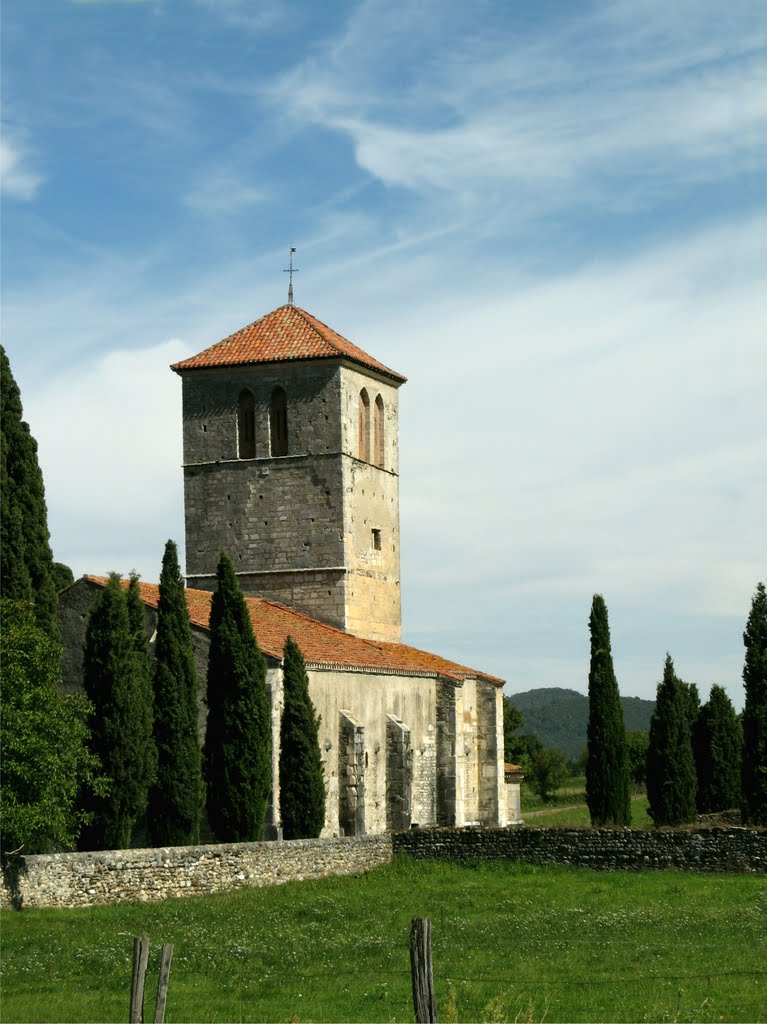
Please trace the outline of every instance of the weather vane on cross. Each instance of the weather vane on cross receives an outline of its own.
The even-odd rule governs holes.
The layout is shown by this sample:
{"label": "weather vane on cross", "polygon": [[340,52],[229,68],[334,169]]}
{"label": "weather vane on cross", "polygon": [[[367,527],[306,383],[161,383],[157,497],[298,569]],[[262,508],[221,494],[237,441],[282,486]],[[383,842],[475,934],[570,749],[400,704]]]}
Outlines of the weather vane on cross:
{"label": "weather vane on cross", "polygon": [[290,257],[289,268],[283,270],[283,272],[289,273],[288,304],[293,306],[293,292],[292,277],[295,272],[299,272],[299,269],[293,267],[293,255],[296,251],[296,247],[290,247]]}

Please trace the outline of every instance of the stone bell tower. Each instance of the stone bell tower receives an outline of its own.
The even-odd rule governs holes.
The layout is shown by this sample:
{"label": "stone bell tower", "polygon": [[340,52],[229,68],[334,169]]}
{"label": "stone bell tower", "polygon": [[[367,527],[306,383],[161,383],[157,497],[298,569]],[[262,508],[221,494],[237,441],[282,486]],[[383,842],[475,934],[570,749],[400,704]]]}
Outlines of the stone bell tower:
{"label": "stone bell tower", "polygon": [[183,383],[183,439],[187,580],[189,587],[213,589],[220,551],[230,556],[244,593],[281,602],[312,616],[369,639],[400,641],[401,630],[398,443],[398,388],[406,380],[305,311],[288,303],[200,353],[171,366]]}

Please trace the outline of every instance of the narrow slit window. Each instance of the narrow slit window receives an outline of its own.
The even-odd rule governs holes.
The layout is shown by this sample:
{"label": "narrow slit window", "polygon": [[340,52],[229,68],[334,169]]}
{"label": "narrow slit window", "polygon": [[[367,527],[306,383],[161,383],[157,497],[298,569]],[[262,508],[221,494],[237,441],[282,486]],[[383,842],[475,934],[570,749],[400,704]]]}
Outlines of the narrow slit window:
{"label": "narrow slit window", "polygon": [[383,468],[384,464],[384,444],[385,438],[384,407],[383,400],[380,394],[376,397],[374,411],[374,460],[376,465]]}
{"label": "narrow slit window", "polygon": [[256,454],[255,447],[255,401],[251,391],[244,390],[239,394],[238,411],[238,454],[240,459],[254,459]]}
{"label": "narrow slit window", "polygon": [[372,545],[374,550],[381,551],[381,530],[373,528],[371,532],[372,534]]}
{"label": "narrow slit window", "polygon": [[370,402],[368,394],[365,388],[360,391],[359,400],[359,424],[358,431],[359,435],[358,454],[359,459],[363,461],[370,461]]}
{"label": "narrow slit window", "polygon": [[287,400],[285,391],[280,387],[276,387],[272,394],[270,413],[271,441],[271,456],[284,456],[288,454]]}

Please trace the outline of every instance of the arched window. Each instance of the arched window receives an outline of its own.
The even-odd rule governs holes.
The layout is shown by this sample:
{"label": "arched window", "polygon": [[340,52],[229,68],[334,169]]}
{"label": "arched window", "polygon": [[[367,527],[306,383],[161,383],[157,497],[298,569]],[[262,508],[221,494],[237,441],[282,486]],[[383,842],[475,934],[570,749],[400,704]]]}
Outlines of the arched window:
{"label": "arched window", "polygon": [[271,456],[284,456],[288,454],[287,405],[286,392],[280,387],[276,387],[272,393],[270,412],[271,444]]}
{"label": "arched window", "polygon": [[238,455],[240,459],[254,459],[256,454],[255,445],[255,402],[252,393],[247,390],[242,390],[239,396],[238,407]]}
{"label": "arched window", "polygon": [[384,446],[385,438],[384,405],[380,394],[376,396],[374,411],[374,463],[380,467],[384,467]]}
{"label": "arched window", "polygon": [[365,461],[370,461],[370,402],[368,394],[365,388],[360,391],[359,400],[359,419],[358,434],[359,432],[358,455],[359,459]]}

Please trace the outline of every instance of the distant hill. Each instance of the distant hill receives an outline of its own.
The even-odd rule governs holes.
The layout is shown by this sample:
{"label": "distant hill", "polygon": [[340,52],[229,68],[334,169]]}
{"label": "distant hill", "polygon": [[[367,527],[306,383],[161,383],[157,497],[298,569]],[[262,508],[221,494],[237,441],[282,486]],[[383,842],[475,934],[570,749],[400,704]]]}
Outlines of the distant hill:
{"label": "distant hill", "polygon": [[[519,733],[531,733],[537,736],[545,746],[557,747],[572,758],[577,758],[586,744],[586,737],[588,717],[588,697],[574,690],[562,688],[542,688],[508,695],[512,703],[522,712],[524,721]],[[626,731],[648,730],[655,702],[634,697],[621,697]]]}

